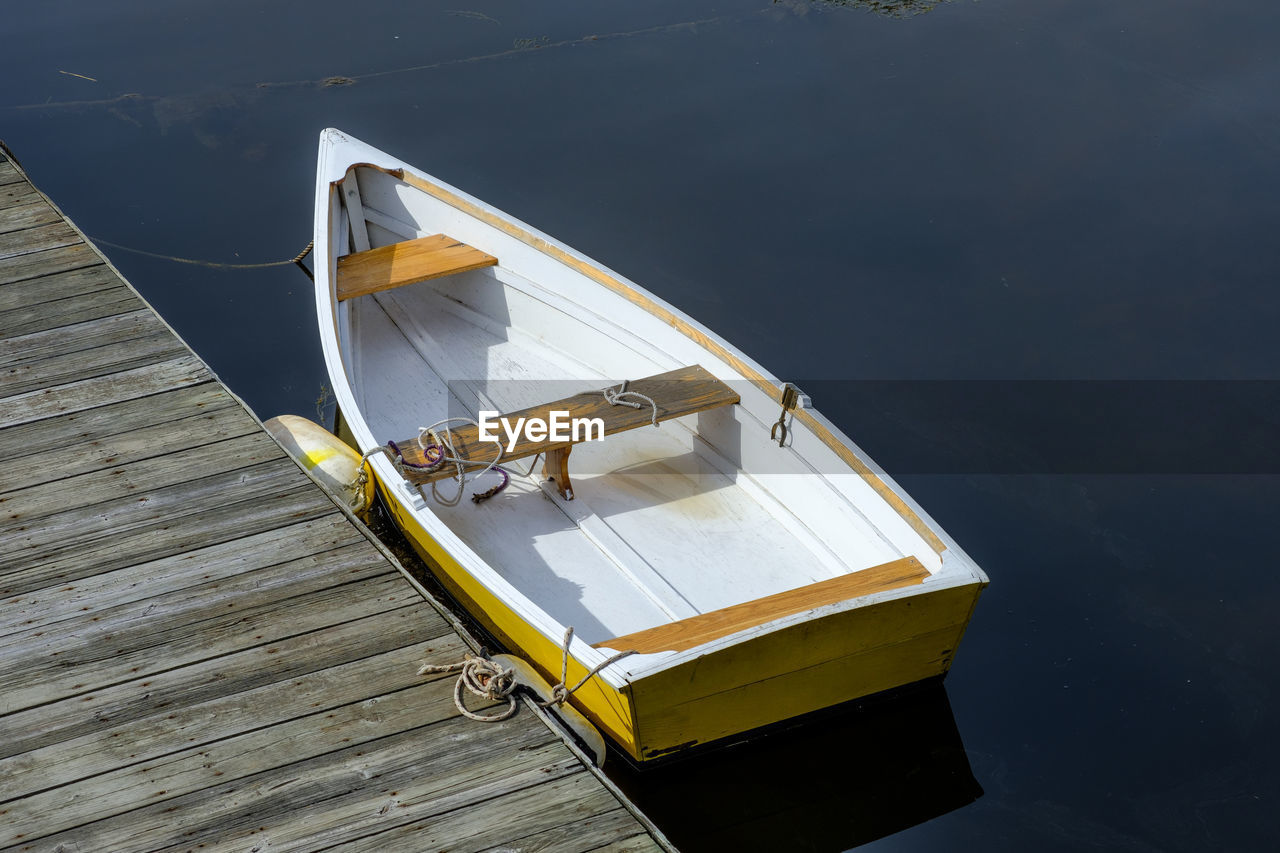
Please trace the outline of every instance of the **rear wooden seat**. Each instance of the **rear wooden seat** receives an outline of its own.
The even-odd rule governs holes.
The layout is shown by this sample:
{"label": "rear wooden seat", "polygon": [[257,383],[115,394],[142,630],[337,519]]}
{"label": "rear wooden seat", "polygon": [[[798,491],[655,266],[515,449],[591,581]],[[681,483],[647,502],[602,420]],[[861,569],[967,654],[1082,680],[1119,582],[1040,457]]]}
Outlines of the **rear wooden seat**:
{"label": "rear wooden seat", "polygon": [[379,291],[498,264],[495,257],[442,234],[437,234],[340,256],[337,261],[337,296],[340,301]]}
{"label": "rear wooden seat", "polygon": [[868,594],[919,584],[929,577],[929,572],[914,556],[897,560],[773,595],[595,643],[594,647],[648,653],[662,651],[683,651],[724,636],[791,615]]}
{"label": "rear wooden seat", "polygon": [[[658,422],[740,402],[739,395],[700,366],[695,365],[629,382],[626,390],[652,398],[657,406]],[[652,424],[653,408],[645,402],[640,408],[610,404],[599,390],[582,393],[560,400],[501,415],[513,425],[521,418],[541,420],[550,424],[552,411],[567,413],[567,419],[600,418],[605,436]],[[545,453],[544,474],[555,481],[562,496],[571,501],[573,495],[567,467],[568,456],[575,441],[529,440],[522,430],[515,447],[508,450],[506,433],[500,427],[496,431],[503,444],[501,461],[505,462]],[[477,426],[467,425],[452,431],[456,456],[486,465],[496,457],[497,449],[494,442],[480,440]],[[422,484],[454,476],[453,464],[446,464],[434,471],[404,470],[410,482]],[[396,443],[405,461],[411,465],[425,465],[428,461],[414,437]]]}

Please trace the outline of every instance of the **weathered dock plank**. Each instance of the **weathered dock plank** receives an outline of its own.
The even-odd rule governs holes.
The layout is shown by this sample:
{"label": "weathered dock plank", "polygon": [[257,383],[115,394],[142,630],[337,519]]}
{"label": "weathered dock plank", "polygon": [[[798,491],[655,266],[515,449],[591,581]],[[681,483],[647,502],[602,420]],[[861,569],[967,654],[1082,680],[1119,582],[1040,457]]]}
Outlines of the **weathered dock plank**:
{"label": "weathered dock plank", "polygon": [[126,682],[0,717],[0,757],[22,754],[72,739],[88,737],[112,727],[124,727],[162,712],[166,715],[178,709],[244,693],[269,684],[297,679],[311,672],[365,660],[379,654],[425,641],[427,654],[447,654],[452,629],[428,608],[417,605],[307,632],[161,672],[138,675]]}
{"label": "weathered dock plank", "polygon": [[[71,324],[110,316],[134,309],[137,305],[135,296],[128,288],[120,286],[100,287],[91,299],[71,296],[23,306],[13,310],[0,312],[0,335],[15,335],[57,328]],[[46,296],[48,291],[58,291],[52,284],[58,280],[72,280],[87,287],[93,286],[93,279],[105,276],[104,268],[91,267],[45,278],[30,280],[5,286],[16,289],[26,285],[44,285],[41,289]],[[7,292],[0,287],[0,302]]]}
{"label": "weathered dock plank", "polygon": [[453,677],[416,675],[421,660],[456,661],[472,642],[300,468],[21,172],[0,153],[0,683],[0,851],[426,849],[665,850],[636,812],[529,709],[489,726],[463,719],[453,705]]}
{"label": "weathered dock plank", "polygon": [[[87,614],[97,615],[110,608],[140,601],[153,602],[156,597],[241,575],[274,565],[280,565],[360,542],[363,538],[343,519],[330,516],[274,529],[200,549],[79,579],[67,590],[67,581],[56,581],[50,586],[6,598],[0,608],[0,636],[29,628],[46,628],[62,620],[81,618]],[[21,575],[7,575],[6,580],[11,583],[22,583]],[[200,568],[199,574],[191,571],[193,560]]]}
{"label": "weathered dock plank", "polygon": [[[32,228],[38,226],[61,221],[56,212],[46,203],[41,200],[34,202],[20,204],[0,210],[0,234]],[[0,173],[1,179],[4,173]]]}
{"label": "weathered dock plank", "polygon": [[74,443],[82,446],[112,442],[127,442],[129,434],[150,427],[162,429],[170,422],[191,417],[200,417],[225,408],[239,410],[239,405],[219,383],[210,381],[198,385],[179,388],[145,398],[146,402],[141,405],[131,399],[11,427],[6,432],[6,441],[0,445],[0,459],[10,459],[58,450]]}
{"label": "weathered dock plank", "polygon": [[25,177],[20,173],[0,155],[0,185],[24,181]]}
{"label": "weathered dock plank", "polygon": [[[51,310],[45,303],[77,297],[99,290],[114,289],[127,293],[137,309],[146,308],[141,301],[106,265],[100,263],[48,275],[15,280],[0,287],[0,316],[4,316],[7,312],[21,309],[45,312]],[[22,333],[9,331],[7,326],[0,328],[6,335]]]}
{"label": "weathered dock plank", "polygon": [[151,311],[138,310],[52,329],[0,339],[0,367],[8,367],[81,352],[103,346],[167,333],[167,329]]}
{"label": "weathered dock plank", "polygon": [[8,257],[0,258],[0,285],[102,264],[102,258],[85,243],[76,244]]}
{"label": "weathered dock plank", "polygon": [[[117,434],[61,442],[51,449],[21,454],[22,465],[0,466],[0,494],[20,488],[79,475],[86,475],[189,448],[194,435],[209,443],[246,435],[252,431],[253,425],[247,424],[232,401],[226,399],[226,404],[202,409],[200,414],[190,414],[192,410],[188,406],[185,417],[150,424]],[[151,409],[143,404],[133,407],[143,419]],[[161,395],[161,404],[168,395]]]}
{"label": "weathered dock plank", "polygon": [[164,362],[10,396],[0,397],[0,428],[32,422],[56,415],[94,408],[100,405],[149,396],[174,388],[209,381],[212,377],[202,362],[188,353]]}
{"label": "weathered dock plank", "polygon": [[[43,224],[36,224],[21,230],[0,230],[0,259],[39,252],[44,250],[68,246],[81,242],[79,236],[65,221],[56,220]],[[19,205],[19,211],[31,205]],[[18,216],[26,215],[25,211]]]}

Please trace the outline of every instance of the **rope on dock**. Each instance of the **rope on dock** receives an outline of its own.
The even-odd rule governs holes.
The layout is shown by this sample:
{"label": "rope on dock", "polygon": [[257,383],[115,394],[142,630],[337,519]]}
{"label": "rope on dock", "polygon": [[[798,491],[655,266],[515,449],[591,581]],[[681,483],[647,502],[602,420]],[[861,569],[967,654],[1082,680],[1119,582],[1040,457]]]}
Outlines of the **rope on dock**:
{"label": "rope on dock", "polygon": [[[510,718],[516,713],[517,705],[513,692],[516,686],[513,669],[504,669],[486,658],[467,654],[462,661],[454,664],[441,665],[423,664],[418,670],[419,675],[459,672],[454,691],[455,706],[464,717],[480,722],[499,722]],[[495,714],[479,714],[467,708],[464,701],[464,688],[475,695],[495,702],[505,699],[508,708]]]}
{"label": "rope on dock", "polygon": [[[517,707],[513,693],[517,685],[512,668],[504,669],[484,656],[474,656],[468,653],[458,663],[438,665],[425,663],[416,671],[421,675],[458,672],[459,676],[455,684],[454,701],[459,712],[467,718],[480,722],[498,722],[508,719],[515,714]],[[616,653],[592,669],[571,688],[566,686],[569,654],[574,628],[570,625],[565,632],[562,651],[562,672],[560,682],[551,688],[551,699],[536,702],[540,707],[548,708],[563,704],[575,692],[606,667],[636,652],[631,650]],[[479,714],[467,708],[464,699],[464,689],[477,696],[496,702],[505,699],[508,704],[506,709],[494,714]]]}

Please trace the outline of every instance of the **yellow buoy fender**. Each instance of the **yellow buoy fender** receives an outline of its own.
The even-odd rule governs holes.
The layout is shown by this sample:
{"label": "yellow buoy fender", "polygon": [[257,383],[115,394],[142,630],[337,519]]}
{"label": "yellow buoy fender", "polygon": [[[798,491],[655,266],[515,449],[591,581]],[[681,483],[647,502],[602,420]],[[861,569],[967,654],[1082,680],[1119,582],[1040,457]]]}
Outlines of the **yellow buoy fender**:
{"label": "yellow buoy fender", "polygon": [[371,476],[367,477],[362,489],[357,488],[357,476],[361,467],[361,455],[327,430],[306,418],[293,415],[281,415],[265,422],[265,427],[292,456],[317,479],[345,500],[352,509],[362,513],[372,505],[374,487]]}

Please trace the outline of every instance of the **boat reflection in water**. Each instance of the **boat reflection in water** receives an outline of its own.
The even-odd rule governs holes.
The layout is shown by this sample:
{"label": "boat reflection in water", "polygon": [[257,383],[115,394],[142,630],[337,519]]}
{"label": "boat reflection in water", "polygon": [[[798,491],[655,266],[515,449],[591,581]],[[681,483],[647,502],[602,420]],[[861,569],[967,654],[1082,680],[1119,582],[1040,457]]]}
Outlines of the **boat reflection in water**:
{"label": "boat reflection in water", "polygon": [[617,760],[606,764],[606,773],[683,853],[702,851],[806,851],[813,853],[843,851],[912,827],[976,801],[984,793],[973,775],[944,687],[939,679],[887,698],[875,697],[805,719],[803,723],[754,740],[638,771]]}

